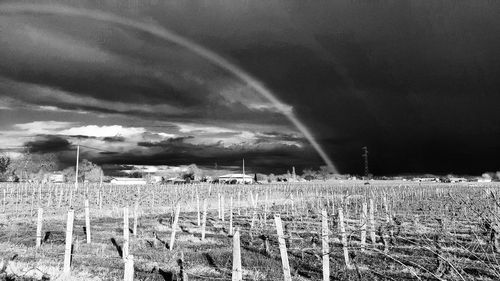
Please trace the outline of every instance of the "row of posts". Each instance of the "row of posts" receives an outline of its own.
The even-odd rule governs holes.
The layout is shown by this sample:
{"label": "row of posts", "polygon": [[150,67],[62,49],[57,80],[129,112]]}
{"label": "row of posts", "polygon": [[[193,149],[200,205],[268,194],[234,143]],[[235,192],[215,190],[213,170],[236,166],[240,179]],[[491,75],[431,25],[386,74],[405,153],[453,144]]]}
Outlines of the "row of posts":
{"label": "row of posts", "polygon": [[[123,207],[123,236],[124,240],[122,254],[125,265],[124,281],[133,280],[133,256],[129,254],[129,207]],[[233,199],[231,196],[230,205],[230,220],[229,235],[233,235],[233,280],[242,280],[241,258],[240,245],[240,232],[238,228],[235,232],[233,226]],[[361,251],[365,252],[367,232],[367,224],[369,219],[370,230],[369,230],[372,243],[376,243],[374,215],[374,201],[369,199],[370,211],[368,218],[368,212],[367,203],[363,203],[360,223],[361,235]],[[330,249],[329,240],[328,216],[326,210],[322,210],[321,215],[322,220],[321,223],[322,228],[321,235],[322,246],[323,280],[329,280],[330,273],[329,258]],[[280,215],[274,215],[275,222],[278,239],[284,277],[285,281],[291,280],[290,269],[287,252],[284,233]],[[74,214],[74,210],[70,209],[67,216],[67,223],[64,260],[63,273],[70,275],[70,270]],[[346,230],[344,221],[343,208],[338,208],[339,227],[345,264],[348,269],[352,268],[349,260]],[[203,200],[203,213],[200,217],[200,205],[199,198],[197,198],[197,220],[198,226],[201,226],[201,240],[205,240],[207,213],[207,200]],[[176,231],[179,222],[180,206],[181,205],[177,204],[170,239],[169,248],[172,252],[174,246]],[[38,212],[36,239],[36,248],[41,247],[42,239],[42,231],[43,209],[39,207]],[[91,244],[91,235],[89,202],[85,199],[85,216],[86,242]],[[138,202],[134,207],[134,214],[133,235],[137,237]],[[224,220],[224,197],[219,197],[219,219]],[[252,196],[251,201],[254,211],[253,213],[252,224],[256,216],[257,199]],[[384,196],[384,203],[387,223],[391,222],[387,205],[387,201]]]}

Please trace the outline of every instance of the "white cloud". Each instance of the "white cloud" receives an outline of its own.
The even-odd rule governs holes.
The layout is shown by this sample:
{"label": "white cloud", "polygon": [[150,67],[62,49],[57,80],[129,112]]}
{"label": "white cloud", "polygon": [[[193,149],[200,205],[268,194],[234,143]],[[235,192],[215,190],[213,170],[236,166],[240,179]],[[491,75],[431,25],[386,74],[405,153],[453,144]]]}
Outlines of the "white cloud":
{"label": "white cloud", "polygon": [[83,114],[87,114],[90,112],[84,111],[80,111],[82,110],[77,111],[64,109],[54,106],[35,106],[34,109],[38,111],[46,111],[55,112],[74,113]]}
{"label": "white cloud", "polygon": [[75,125],[75,122],[53,121],[35,121],[29,123],[15,124],[13,127],[24,131],[24,133],[35,135],[38,134],[53,134],[60,130],[68,128]]}
{"label": "white cloud", "polygon": [[156,134],[166,139],[178,137],[177,136],[176,134],[172,134],[164,133],[161,132]]}
{"label": "white cloud", "polygon": [[93,137],[110,137],[117,136],[128,137],[140,135],[146,131],[146,129],[141,127],[124,127],[120,125],[105,126],[89,125],[87,126],[75,127],[60,131],[59,134],[66,135],[81,135]]}
{"label": "white cloud", "polygon": [[179,131],[183,133],[193,133],[193,132],[201,134],[208,134],[229,133],[234,133],[239,132],[234,130],[222,127],[212,126],[205,126],[201,124],[195,124],[189,123],[191,124],[183,123],[176,123],[175,125],[179,127]]}

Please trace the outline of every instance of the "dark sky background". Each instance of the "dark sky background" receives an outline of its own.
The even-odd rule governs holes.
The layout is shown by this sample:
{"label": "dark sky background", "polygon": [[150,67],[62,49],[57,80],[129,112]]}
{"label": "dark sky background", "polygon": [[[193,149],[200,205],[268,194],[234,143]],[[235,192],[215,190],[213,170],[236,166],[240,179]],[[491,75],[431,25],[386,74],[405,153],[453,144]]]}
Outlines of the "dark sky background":
{"label": "dark sky background", "polygon": [[[471,174],[500,170],[500,115],[497,110],[500,101],[500,4],[496,1],[437,1],[365,0],[308,1],[298,0],[276,1],[217,0],[207,1],[18,1],[14,3],[46,3],[55,8],[60,5],[105,12],[170,30],[219,54],[260,80],[308,127],[342,173],[363,173],[362,146],[369,146],[371,172],[377,175],[408,173]],[[279,109],[233,75],[192,52],[173,43],[129,27],[72,16],[6,13],[4,5],[12,2],[0,1],[0,149],[12,155],[26,147],[33,153],[56,152],[63,166],[73,162],[75,143],[98,149],[82,148],[83,157],[101,164],[175,165],[195,163],[205,167],[238,165],[242,157],[251,171],[281,173],[294,166],[298,169],[323,165],[322,160],[299,131],[281,114]]]}

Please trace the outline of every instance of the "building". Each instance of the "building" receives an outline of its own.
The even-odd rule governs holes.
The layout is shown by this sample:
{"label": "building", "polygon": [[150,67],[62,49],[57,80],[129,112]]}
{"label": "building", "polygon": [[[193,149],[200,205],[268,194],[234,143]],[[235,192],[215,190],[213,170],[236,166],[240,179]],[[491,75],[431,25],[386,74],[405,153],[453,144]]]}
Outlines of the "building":
{"label": "building", "polygon": [[456,183],[467,182],[467,179],[465,178],[456,177],[452,177],[448,179],[450,180],[449,181],[452,183]]}
{"label": "building", "polygon": [[182,184],[186,183],[186,180],[178,178],[179,177],[171,177],[173,178],[169,178],[165,180],[166,183],[175,184]]}
{"label": "building", "polygon": [[492,182],[492,179],[490,178],[483,177],[479,177],[478,179],[477,177],[477,182],[486,183]]}
{"label": "building", "polygon": [[254,178],[251,176],[243,174],[228,174],[218,177],[218,179],[219,183],[232,184],[250,184],[254,182]]}
{"label": "building", "polygon": [[155,184],[159,184],[163,182],[164,180],[165,179],[161,176],[151,176],[150,179],[150,183]]}
{"label": "building", "polygon": [[141,178],[131,178],[119,177],[115,177],[111,179],[110,183],[116,185],[144,185],[147,183],[145,179]]}
{"label": "building", "polygon": [[65,175],[61,173],[52,173],[54,174],[50,174],[48,178],[48,181],[52,183],[63,183],[67,180],[65,180]]}

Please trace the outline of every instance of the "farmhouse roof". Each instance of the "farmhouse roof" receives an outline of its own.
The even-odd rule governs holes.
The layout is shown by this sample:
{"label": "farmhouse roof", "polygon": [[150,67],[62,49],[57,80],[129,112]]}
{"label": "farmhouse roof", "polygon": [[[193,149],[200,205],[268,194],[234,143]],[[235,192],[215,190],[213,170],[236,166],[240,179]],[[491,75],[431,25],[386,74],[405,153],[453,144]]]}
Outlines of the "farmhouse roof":
{"label": "farmhouse roof", "polygon": [[144,179],[142,178],[135,178],[119,177],[114,177],[110,180],[123,181],[144,181]]}
{"label": "farmhouse roof", "polygon": [[218,177],[220,178],[247,178],[252,179],[253,177],[248,175],[240,174],[228,174],[224,175]]}

